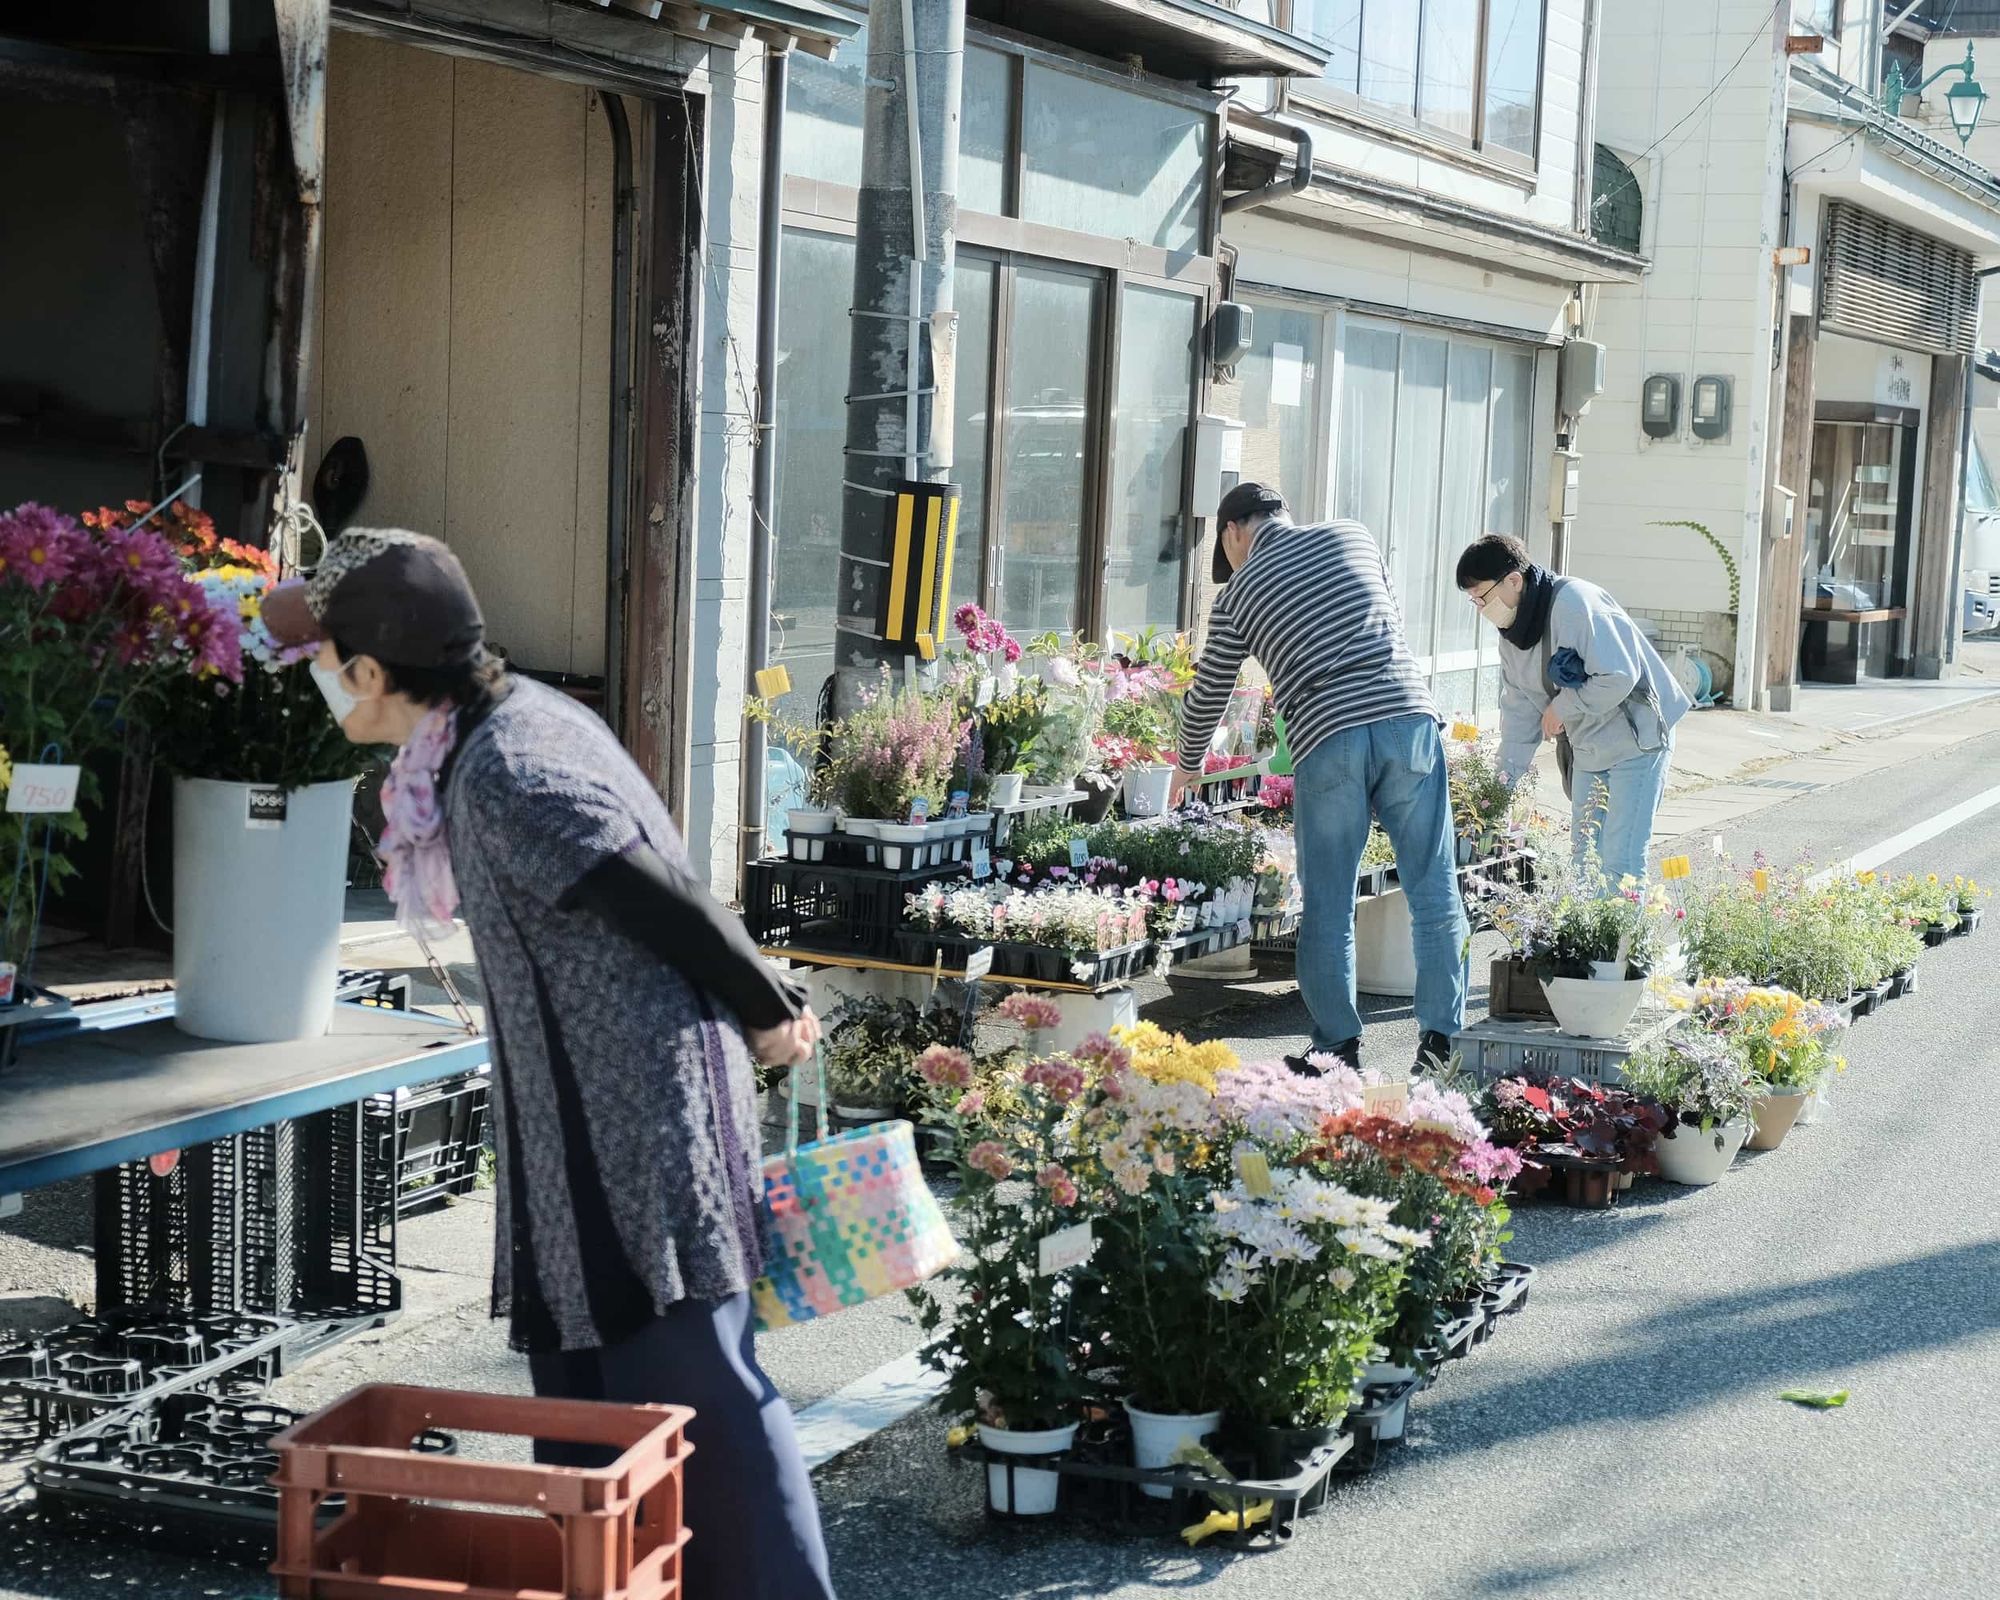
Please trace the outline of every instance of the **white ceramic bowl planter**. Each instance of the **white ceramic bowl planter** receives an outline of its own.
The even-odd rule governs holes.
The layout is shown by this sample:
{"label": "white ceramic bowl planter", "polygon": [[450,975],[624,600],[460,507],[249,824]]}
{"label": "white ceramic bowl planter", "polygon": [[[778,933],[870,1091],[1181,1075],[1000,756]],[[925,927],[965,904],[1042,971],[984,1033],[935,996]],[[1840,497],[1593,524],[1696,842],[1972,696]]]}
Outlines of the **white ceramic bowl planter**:
{"label": "white ceramic bowl planter", "polygon": [[1706,1186],[1719,1180],[1729,1168],[1749,1136],[1750,1128],[1747,1122],[1737,1121],[1720,1125],[1708,1131],[1682,1124],[1676,1127],[1672,1138],[1659,1138],[1655,1147],[1663,1179],[1673,1183],[1694,1186]]}
{"label": "white ceramic bowl planter", "polygon": [[174,973],[178,1030],[194,1037],[240,1043],[267,1043],[321,1036],[330,1025],[334,1005],[354,783],[349,780],[310,785],[287,793],[275,787],[179,777],[174,782]]}
{"label": "white ceramic bowl planter", "polygon": [[[1199,1414],[1162,1414],[1143,1411],[1127,1399],[1125,1406],[1132,1429],[1135,1465],[1142,1469],[1162,1468],[1174,1465],[1174,1455],[1186,1444],[1198,1444],[1204,1437],[1220,1428],[1223,1414],[1220,1410]],[[1174,1490],[1169,1484],[1142,1484],[1145,1495],[1158,1499],[1170,1499]]]}
{"label": "white ceramic bowl planter", "polygon": [[[1049,1515],[1056,1509],[1061,1479],[1056,1471],[1040,1468],[1023,1468],[988,1462],[987,1473],[990,1506],[996,1511],[1017,1516]],[[977,1429],[981,1443],[994,1452],[1007,1455],[1044,1456],[1071,1448],[1079,1425],[1034,1432],[1018,1432],[979,1423]]]}
{"label": "white ceramic bowl planter", "polygon": [[1646,979],[1603,981],[1595,979],[1549,978],[1541,984],[1561,1032],[1591,1038],[1621,1038],[1634,1017],[1645,993]]}

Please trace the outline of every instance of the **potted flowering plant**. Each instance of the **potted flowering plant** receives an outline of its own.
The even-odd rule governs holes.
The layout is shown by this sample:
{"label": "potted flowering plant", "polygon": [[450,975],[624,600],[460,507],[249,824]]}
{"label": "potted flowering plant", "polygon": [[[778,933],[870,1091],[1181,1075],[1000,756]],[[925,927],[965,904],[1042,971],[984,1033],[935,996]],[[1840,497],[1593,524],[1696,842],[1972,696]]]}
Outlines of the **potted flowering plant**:
{"label": "potted flowering plant", "polygon": [[1493,1143],[1516,1150],[1522,1161],[1518,1192],[1533,1194],[1560,1173],[1568,1204],[1605,1208],[1615,1203],[1619,1175],[1657,1173],[1656,1143],[1669,1118],[1663,1108],[1620,1087],[1597,1085],[1582,1079],[1524,1074],[1497,1080],[1488,1090],[1480,1115],[1493,1130]]}
{"label": "potted flowering plant", "polygon": [[1961,876],[1954,878],[1952,886],[1958,920],[1956,931],[1967,934],[1977,930],[1983,918],[1983,911],[1978,902],[1989,894],[1973,880]]}
{"label": "potted flowering plant", "polygon": [[217,616],[231,619],[242,670],[179,679],[163,694],[154,719],[156,759],[174,777],[174,967],[177,1027],[193,1036],[236,1042],[271,1042],[323,1034],[332,1017],[355,781],[376,762],[377,753],[351,743],[330,716],[305,664],[316,647],[281,648],[261,620],[263,600],[278,576],[271,554],[218,538],[207,515],[176,506],[167,528],[182,563]]}
{"label": "potted flowering plant", "polygon": [[90,761],[142,728],[168,685],[191,678],[233,684],[243,671],[235,614],[222,615],[183,571],[170,537],[142,501],[119,511],[93,512],[80,521],[33,502],[0,516],[0,776],[10,791],[29,767],[57,767],[51,793],[70,787],[73,801],[60,811],[0,811],[0,858],[9,874],[0,945],[0,991],[11,987],[13,970],[30,964],[45,894],[75,875],[67,851],[85,836],[84,810],[100,798]]}
{"label": "potted flowering plant", "polygon": [[1478,738],[1452,739],[1446,743],[1448,784],[1458,841],[1458,858],[1462,865],[1497,854],[1505,831],[1516,809],[1515,791],[1502,776],[1499,766],[1497,748]]}
{"label": "potted flowering plant", "polygon": [[956,1041],[958,1014],[945,1009],[921,1010],[910,1000],[868,996],[846,996],[826,1021],[825,1079],[835,1116],[859,1126],[902,1115],[917,1087],[914,1065],[919,1055],[934,1044]]}
{"label": "potted flowering plant", "polygon": [[1535,972],[1558,1026],[1565,1032],[1590,1037],[1617,1037],[1626,1030],[1644,995],[1647,976],[1660,959],[1665,926],[1682,915],[1658,887],[1648,889],[1632,884],[1610,895],[1602,892],[1594,861],[1549,863],[1530,888],[1500,883],[1482,886],[1493,908],[1493,919],[1520,959]]}
{"label": "potted flowering plant", "polygon": [[1094,740],[1103,723],[1105,680],[1097,665],[1097,649],[1077,637],[1066,645],[1061,635],[1049,633],[1030,641],[1025,670],[1032,670],[1041,683],[1041,724],[1029,764],[1032,782],[1049,787],[1078,785],[1088,794],[1102,792],[1103,786],[1085,782],[1092,769]]}
{"label": "potted flowering plant", "polygon": [[[938,1404],[948,1414],[972,1416],[981,1442],[992,1455],[1047,1458],[1071,1447],[1090,1388],[1083,1355],[1090,1323],[1078,1314],[1074,1269],[1044,1272],[1041,1243],[1083,1217],[1079,1187],[1066,1166],[1068,1129],[1086,1082],[1084,1068],[1062,1058],[1041,1058],[1008,1070],[1008,1113],[996,1117],[985,1089],[975,1087],[975,1066],[965,1052],[939,1044],[916,1060],[928,1121],[944,1130],[960,1184],[953,1220],[964,1248],[952,1268],[910,1293],[925,1340],[921,1359],[946,1379]],[[1061,1479],[1052,1471],[988,1460],[989,1505],[996,1511],[1017,1516],[1047,1515],[1056,1509]],[[956,1291],[940,1295],[936,1286],[947,1283]]]}
{"label": "potted flowering plant", "polygon": [[1157,816],[1166,812],[1173,768],[1171,759],[1177,736],[1180,702],[1193,675],[1192,656],[1184,635],[1166,636],[1151,628],[1135,635],[1119,635],[1120,656],[1107,670],[1107,702],[1104,719],[1104,737],[1108,742],[1102,752],[1108,769],[1124,773],[1124,804],[1128,815]]}
{"label": "potted flowering plant", "polygon": [[845,832],[878,840],[881,865],[901,870],[924,839],[931,819],[944,817],[948,786],[967,728],[952,698],[931,696],[914,687],[891,692],[885,679],[883,686],[847,718],[841,728],[830,788],[846,815]]}
{"label": "potted flowering plant", "polygon": [[1779,988],[1753,985],[1739,979],[1702,982],[1676,995],[1710,1030],[1728,1039],[1741,1056],[1753,1090],[1754,1127],[1748,1142],[1752,1149],[1777,1149],[1811,1097],[1840,1062],[1826,1041],[1846,1024],[1839,1011]]}
{"label": "potted flowering plant", "polygon": [[1661,1177],[1676,1184],[1702,1186],[1714,1183],[1724,1174],[1750,1135],[1757,1088],[1740,1045],[1728,1036],[1708,1030],[1681,1028],[1629,1058],[1622,1067],[1623,1086],[1636,1095],[1659,1103],[1673,1118],[1661,1131],[1655,1149]]}

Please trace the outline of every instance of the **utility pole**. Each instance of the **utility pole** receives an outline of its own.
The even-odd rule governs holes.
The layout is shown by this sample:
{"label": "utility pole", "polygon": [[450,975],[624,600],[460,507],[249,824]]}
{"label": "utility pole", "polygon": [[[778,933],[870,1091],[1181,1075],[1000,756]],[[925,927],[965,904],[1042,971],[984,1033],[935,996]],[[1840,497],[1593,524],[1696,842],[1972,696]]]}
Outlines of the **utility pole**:
{"label": "utility pole", "polygon": [[878,625],[880,592],[889,579],[890,533],[886,516],[898,481],[942,481],[949,469],[952,420],[948,402],[952,361],[951,315],[964,31],[964,0],[870,0],[862,168],[856,239],[842,505],[842,545],[835,606],[836,714],[846,715],[885,662],[901,660],[909,647],[884,643]]}

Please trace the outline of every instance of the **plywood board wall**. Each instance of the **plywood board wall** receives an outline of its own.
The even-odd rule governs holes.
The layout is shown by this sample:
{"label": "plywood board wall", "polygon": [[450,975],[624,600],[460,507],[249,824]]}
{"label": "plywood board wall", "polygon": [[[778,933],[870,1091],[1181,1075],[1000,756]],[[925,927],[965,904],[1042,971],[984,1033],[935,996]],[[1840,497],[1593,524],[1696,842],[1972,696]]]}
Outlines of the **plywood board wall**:
{"label": "plywood board wall", "polygon": [[588,674],[603,673],[613,196],[610,142],[595,94],[577,86],[358,35],[335,33],[329,63],[327,196],[308,469],[332,440],[355,433],[368,448],[373,484],[361,521],[437,532],[459,553],[482,598],[490,637],[524,667]]}

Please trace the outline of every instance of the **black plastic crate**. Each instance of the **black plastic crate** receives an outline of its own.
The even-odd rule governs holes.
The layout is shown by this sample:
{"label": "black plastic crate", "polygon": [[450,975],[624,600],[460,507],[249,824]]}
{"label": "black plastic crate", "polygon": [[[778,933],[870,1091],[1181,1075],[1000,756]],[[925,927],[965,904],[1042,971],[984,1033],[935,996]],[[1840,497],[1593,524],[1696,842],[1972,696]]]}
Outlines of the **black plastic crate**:
{"label": "black plastic crate", "polygon": [[405,1217],[420,1209],[472,1191],[477,1185],[490,1117],[490,1076],[482,1070],[398,1093],[393,1101],[393,1126],[388,1136],[389,1148],[377,1151],[374,1158],[393,1169],[396,1213]]}
{"label": "black plastic crate", "polygon": [[764,859],[745,868],[744,919],[758,944],[887,958],[893,957],[907,907],[907,895],[931,884],[964,875],[963,866],[951,864],[898,873],[857,866]]}
{"label": "black plastic crate", "polygon": [[392,1153],[396,1114],[392,1098],[385,1096],[189,1148],[164,1177],[138,1161],[101,1172],[96,1179],[96,1302],[101,1315],[126,1318],[202,1314],[322,1317],[389,1316],[400,1310],[400,1286],[393,1269],[396,1192]]}

